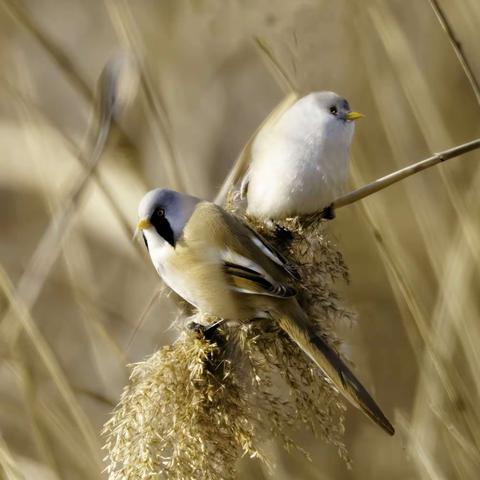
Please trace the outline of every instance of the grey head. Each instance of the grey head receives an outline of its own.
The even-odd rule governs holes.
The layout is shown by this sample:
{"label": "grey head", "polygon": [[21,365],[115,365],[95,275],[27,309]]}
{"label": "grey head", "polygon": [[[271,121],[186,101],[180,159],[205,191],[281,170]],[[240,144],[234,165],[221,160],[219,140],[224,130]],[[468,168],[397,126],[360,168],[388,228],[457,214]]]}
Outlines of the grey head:
{"label": "grey head", "polygon": [[138,226],[142,229],[153,227],[158,235],[174,247],[181,236],[184,228],[196,206],[201,200],[195,197],[167,189],[162,189],[158,188],[148,192],[142,199],[139,205],[138,212],[140,220]]}
{"label": "grey head", "polygon": [[334,92],[328,91],[321,91],[319,92],[314,92],[304,97],[305,101],[312,102],[324,113],[325,113],[332,117],[344,122],[348,122],[361,117],[362,115],[354,111],[353,113],[347,100]]}

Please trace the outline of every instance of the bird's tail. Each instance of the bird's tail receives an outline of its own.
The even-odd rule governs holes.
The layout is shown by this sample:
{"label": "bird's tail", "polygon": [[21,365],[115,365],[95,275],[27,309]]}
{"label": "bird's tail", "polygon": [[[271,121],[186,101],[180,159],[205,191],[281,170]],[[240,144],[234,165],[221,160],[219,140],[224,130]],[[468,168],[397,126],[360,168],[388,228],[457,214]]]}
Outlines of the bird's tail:
{"label": "bird's tail", "polygon": [[333,348],[328,345],[323,339],[316,334],[310,322],[297,304],[290,314],[279,315],[278,320],[280,326],[317,365],[332,382],[342,395],[363,412],[391,436],[395,433],[394,428],[374,400]]}

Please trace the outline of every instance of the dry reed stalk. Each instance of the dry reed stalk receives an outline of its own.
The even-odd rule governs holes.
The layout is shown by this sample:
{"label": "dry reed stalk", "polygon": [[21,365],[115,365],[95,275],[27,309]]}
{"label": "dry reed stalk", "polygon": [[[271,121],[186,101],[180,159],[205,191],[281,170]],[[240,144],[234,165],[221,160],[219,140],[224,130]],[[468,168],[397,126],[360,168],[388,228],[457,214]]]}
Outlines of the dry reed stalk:
{"label": "dry reed stalk", "polygon": [[[471,285],[477,265],[470,255],[463,236],[457,233],[453,240],[445,258],[447,263],[440,287],[440,292],[432,316],[431,341],[447,371],[452,368],[449,363],[453,354],[458,347],[459,340],[458,335],[451,335],[451,327],[462,333],[466,338],[460,345],[479,337],[478,327],[475,323],[478,316],[478,307],[475,302],[475,296]],[[475,378],[476,371],[469,371],[473,377],[473,386],[470,382],[464,392],[456,388],[453,392],[441,392],[441,385],[435,384],[434,380],[438,375],[437,371],[430,375],[426,371],[421,380],[419,386],[419,393],[423,389],[427,390],[431,402],[434,406],[436,398],[440,408],[442,395],[450,397],[452,412],[459,401],[470,407],[463,414],[466,424],[469,428],[472,441],[479,449],[479,440],[478,431],[480,416],[475,413],[476,397],[479,393],[477,382]],[[425,417],[418,412],[429,406],[416,403],[413,418],[423,422]],[[478,360],[478,353],[474,358],[470,358],[469,362],[473,363]],[[425,356],[424,367],[429,363],[429,356]],[[467,356],[469,351],[464,351]],[[461,376],[461,371],[456,373]],[[464,379],[462,383],[468,380]]]}
{"label": "dry reed stalk", "polygon": [[[60,130],[59,126],[52,121],[29,96],[22,92],[15,86],[10,83],[3,82],[3,86],[19,105],[24,113],[31,118],[31,125],[47,125],[51,130],[62,142],[68,152],[81,164],[84,169],[88,168],[88,164],[89,160],[81,150],[80,146],[66,133]],[[129,219],[119,206],[116,201],[113,193],[105,180],[106,174],[102,170],[101,163],[98,168],[92,172],[92,181],[101,191],[113,214],[117,219],[126,237],[130,240],[132,235],[132,226]],[[142,259],[145,258],[143,249],[141,245],[137,243],[131,243]]]}
{"label": "dry reed stalk", "polygon": [[259,51],[262,59],[279,86],[281,87],[286,96],[293,92],[297,92],[299,90],[284,67],[281,64],[273,52],[272,48],[264,38],[255,37],[254,41],[255,45]]}
{"label": "dry reed stalk", "polygon": [[[430,328],[427,326],[426,319],[421,320],[422,316],[415,314],[415,310],[412,310],[413,316],[420,327],[420,333],[422,333],[422,337],[427,340],[426,350],[429,361],[432,361],[435,366],[435,370],[447,370],[447,365],[438,354],[433,353],[434,357],[430,359],[432,353],[435,349],[435,340],[432,340],[430,333]],[[468,388],[465,384],[460,388],[459,378],[454,376],[452,379],[450,371],[448,375],[446,372],[442,375],[441,384],[444,388],[450,389],[455,388],[468,394]],[[408,257],[406,252],[401,253],[402,247],[397,244],[390,247],[390,254],[386,254],[387,259],[384,261],[387,265],[399,257],[403,259],[402,265]],[[426,451],[428,450],[422,448],[421,462],[425,470],[426,471],[431,472],[434,461],[433,458],[427,458]],[[409,270],[407,266],[407,269],[404,269],[405,273],[394,277],[392,283],[395,292],[396,289],[395,285],[402,284],[405,276]],[[419,350],[415,339],[416,333],[409,328],[409,322],[406,322],[406,328],[412,343],[416,351]],[[402,302],[402,297],[411,299],[414,292],[410,291],[407,295],[406,293],[400,296],[399,301]],[[421,368],[422,363],[425,363],[424,358],[419,357],[419,353],[417,353],[417,360]],[[421,452],[418,449],[418,440],[412,444],[412,445],[416,452]],[[387,220],[382,231],[388,232],[389,230],[387,226],[390,220]],[[430,246],[426,244],[426,252],[431,255],[433,254],[431,251]],[[424,226],[420,221],[419,224],[421,231],[426,230]],[[390,143],[395,144],[394,140],[390,134]],[[383,244],[378,247],[383,250]],[[376,89],[377,94],[382,90]],[[423,398],[424,406],[427,406],[424,401],[424,395]],[[444,260],[446,255],[441,255]],[[428,378],[428,374],[426,374],[424,378]],[[372,84],[374,89],[376,84]],[[406,285],[401,288],[404,290]],[[378,221],[378,212],[376,215]],[[427,439],[426,443],[430,445]],[[420,399],[419,395],[416,399]],[[462,445],[466,445],[464,441]],[[396,134],[399,132],[393,132]],[[397,272],[399,269],[397,266]]]}
{"label": "dry reed stalk", "polygon": [[49,467],[53,472],[59,473],[58,467],[53,454],[52,449],[40,424],[39,409],[37,403],[37,386],[33,375],[26,361],[22,358],[17,357],[15,365],[18,373],[20,387],[22,391],[23,404],[27,420],[32,433],[33,440],[39,455],[43,463]]}
{"label": "dry reed stalk", "polygon": [[141,87],[143,104],[152,133],[152,138],[156,142],[159,152],[166,151],[166,155],[161,156],[169,186],[175,190],[187,192],[194,192],[180,160],[172,139],[172,130],[167,110],[159,94],[153,87],[146,62],[145,48],[128,3],[122,0],[118,1],[107,0],[106,5],[113,25],[121,42],[127,50],[134,53],[137,62],[141,67]]}
{"label": "dry reed stalk", "polygon": [[[85,438],[86,446],[90,449],[93,462],[98,461],[98,446],[96,436],[76,400],[57,362],[55,357],[33,322],[28,311],[35,300],[42,285],[59,251],[58,240],[62,238],[92,174],[102,155],[110,130],[111,118],[118,113],[125,92],[121,88],[118,68],[123,68],[116,63],[112,63],[104,77],[102,102],[100,130],[90,158],[91,162],[86,173],[82,174],[68,200],[66,207],[56,214],[50,228],[40,243],[30,269],[27,269],[15,293],[12,289],[8,277],[2,272],[2,286],[10,303],[7,324],[2,324],[3,330],[10,334],[7,340],[9,347],[13,348],[17,337],[23,327],[43,360],[67,407]],[[36,263],[35,258],[40,260]]]}
{"label": "dry reed stalk", "polygon": [[[68,55],[42,30],[25,10],[10,0],[3,0],[2,5],[6,11],[13,19],[30,32],[61,70],[72,84],[88,103],[94,103],[95,96],[74,63],[70,59]],[[51,266],[54,262],[55,250],[48,246],[55,243],[56,231],[65,232],[65,228],[61,225],[52,225],[50,238],[44,238],[44,244],[39,246],[40,252],[46,251],[51,254],[50,257],[41,257],[40,262],[43,266],[42,271],[38,272],[36,286],[30,287],[28,284],[33,275],[29,275],[25,278],[27,285],[24,290],[29,290],[30,303],[33,303],[43,283],[42,277],[45,279]],[[92,159],[85,159],[82,157],[78,158],[86,167],[85,179],[96,176],[96,168],[92,167]],[[114,212],[121,220],[125,233],[130,231],[114,201],[108,196]],[[115,125],[123,135],[123,139],[129,148],[133,148],[133,144],[120,127]],[[13,326],[12,338],[16,338],[19,329]],[[102,188],[102,182],[97,177],[97,181]],[[82,190],[81,181],[76,185]],[[102,190],[107,194],[104,184]],[[115,118],[111,117],[110,121],[115,122]],[[96,145],[100,146],[100,137]],[[33,262],[32,269],[37,267]],[[77,150],[74,156],[79,155]],[[68,217],[65,213],[64,218]]]}
{"label": "dry reed stalk", "polygon": [[51,57],[67,77],[69,81],[84,98],[89,104],[93,102],[95,96],[88,84],[74,64],[71,60],[68,54],[45,33],[41,29],[29,14],[16,1],[10,0],[2,0],[3,9],[20,25],[27,30]]}
{"label": "dry reed stalk", "polygon": [[478,104],[480,105],[480,85],[473,71],[469,61],[464,52],[461,43],[457,38],[449,21],[439,3],[437,0],[429,0],[431,6],[454,51],[460,64],[462,67],[475,95]]}
{"label": "dry reed stalk", "polygon": [[224,205],[231,190],[239,184],[246,173],[251,159],[251,150],[254,141],[259,132],[263,129],[271,127],[281,115],[297,101],[300,97],[292,79],[275,56],[265,39],[255,38],[254,42],[262,59],[279,86],[285,92],[285,96],[258,127],[245,144],[222,185],[215,199],[215,204]]}
{"label": "dry reed stalk", "polygon": [[[153,134],[152,136],[160,153],[165,149],[166,155],[162,155],[162,161],[169,186],[175,190],[182,191],[194,192],[184,169],[180,168],[180,164],[177,152],[172,139],[172,132],[167,110],[160,96],[153,87],[145,59],[145,48],[129,6],[127,2],[119,2],[107,0],[106,4],[112,23],[121,42],[127,50],[134,53],[137,62],[141,67],[141,86],[143,106]],[[157,290],[154,290],[148,302],[148,306],[152,306],[160,297]],[[126,350],[128,350],[142,323],[137,323]],[[147,312],[141,315],[140,322],[146,317]]]}
{"label": "dry reed stalk", "polygon": [[[39,410],[39,406],[36,381],[34,376],[31,371],[31,365],[29,361],[23,353],[21,348],[17,348],[13,345],[8,345],[11,350],[16,353],[17,370],[21,373],[18,376],[18,382],[21,388],[23,401],[27,415],[26,416],[31,428],[32,436],[40,457],[45,465],[49,467],[52,472],[56,472],[58,478],[62,477],[62,472],[60,471],[56,456],[52,450],[52,446],[49,439],[43,424],[43,417]],[[31,157],[35,159],[39,155],[38,142],[32,136],[32,127],[35,128],[36,124],[31,117],[31,110],[26,108],[23,102],[20,107],[22,119],[27,128],[25,128],[26,136],[26,144],[30,150]],[[28,89],[28,72],[22,70],[20,77],[23,83],[22,88]],[[71,426],[67,434],[69,439],[78,435],[78,427],[72,428]],[[51,194],[48,188],[44,187],[45,192],[50,209],[53,210],[51,198]],[[86,472],[91,478],[96,476],[97,469],[91,468],[89,472],[88,468]],[[51,358],[56,361],[52,353]],[[43,138],[39,134],[37,138]],[[75,287],[74,281],[71,287]],[[84,465],[81,469],[85,469]]]}
{"label": "dry reed stalk", "polygon": [[[437,0],[429,0],[432,8],[448,38],[450,43],[451,44],[468,80],[469,81],[478,103],[480,106],[480,85],[473,71],[469,61],[463,50],[462,46],[455,34],[443,10]],[[465,247],[462,247],[459,243],[463,240],[459,237],[457,240],[452,242],[452,250],[457,251],[465,251]],[[470,273],[465,276],[470,277],[472,274],[472,264],[464,255],[463,260],[464,268]],[[477,169],[477,173],[472,184],[476,185],[480,179],[480,176]],[[469,199],[466,203],[467,205],[471,204],[470,198],[474,193],[474,189],[471,189]],[[470,248],[476,253],[477,250],[471,246]],[[443,291],[450,291],[447,287]],[[474,349],[469,350],[475,353]],[[474,245],[478,245],[477,241]],[[477,258],[477,265],[478,263],[478,256]],[[458,286],[460,282],[455,285]],[[468,235],[471,237],[474,235]],[[447,258],[451,258],[449,255]]]}
{"label": "dry reed stalk", "polygon": [[[99,110],[99,124],[92,150],[90,154],[88,166],[75,181],[73,187],[53,216],[17,286],[16,295],[27,308],[31,308],[38,296],[50,271],[60,252],[62,243],[71,228],[77,212],[93,174],[100,162],[110,134],[113,118],[117,116],[129,98],[132,93],[131,88],[130,66],[123,58],[114,60],[106,66],[101,78],[100,85]],[[8,311],[0,325],[5,336],[9,339],[7,343],[14,344],[21,328]]]}
{"label": "dry reed stalk", "polygon": [[[88,478],[98,478],[98,465],[91,462],[91,454],[85,446],[85,441],[77,426],[72,425],[71,417],[65,417],[58,405],[50,400],[44,400],[37,393],[37,379],[27,370],[21,350],[17,349],[3,366],[7,368],[15,378],[17,383],[22,387],[23,398],[25,403],[25,407],[18,406],[24,413],[25,409],[35,423],[27,427],[36,429],[41,437],[37,439],[37,431],[33,431],[34,441],[41,441],[43,445],[37,444],[38,448],[48,450],[47,455],[53,454],[54,461],[44,461],[44,465],[50,465],[50,469],[53,479],[54,471],[59,475],[54,478],[61,478],[62,474],[57,469],[57,460],[68,458],[76,468]],[[52,439],[56,441],[57,449],[53,450]],[[42,458],[45,453],[39,452]],[[60,445],[61,451],[57,450]]]}
{"label": "dry reed stalk", "polygon": [[[189,179],[181,167],[176,149],[172,139],[173,134],[167,110],[159,94],[153,87],[150,74],[147,68],[145,48],[128,3],[108,0],[106,4],[112,24],[123,46],[129,51],[134,53],[137,62],[141,67],[141,88],[143,105],[152,133],[152,137],[155,142],[159,152],[165,151],[166,155],[161,155],[164,167],[168,185],[177,191],[194,192]],[[140,315],[127,346],[127,352],[137,333],[150,310],[161,297],[156,288],[147,303],[148,308]],[[141,244],[136,242],[137,246]]]}
{"label": "dry reed stalk", "polygon": [[[85,326],[90,339],[89,345],[91,349],[93,361],[99,376],[108,392],[116,391],[115,385],[111,383],[116,379],[114,373],[121,373],[126,382],[128,376],[124,366],[129,362],[127,355],[114,338],[107,330],[105,326],[105,315],[97,305],[95,301],[98,296],[95,279],[95,272],[85,245],[80,236],[72,235],[71,239],[63,245],[63,254],[73,294],[78,305]],[[109,353],[114,356],[117,372],[112,371],[106,372],[102,367],[102,363],[109,363],[105,361]],[[83,291],[79,290],[79,285],[84,285]],[[91,301],[85,301],[85,294]]]}
{"label": "dry reed stalk", "polygon": [[[419,296],[410,286],[408,280],[409,267],[405,263],[407,257],[406,253],[400,253],[403,249],[394,239],[391,235],[386,235],[389,220],[384,219],[378,210],[367,204],[361,204],[361,211],[366,219],[366,223],[370,227],[393,290],[400,308],[410,340],[415,351],[420,370],[425,369],[428,362],[430,373],[425,372],[425,378],[431,380],[438,377],[442,392],[450,393],[450,402],[454,402],[456,398],[454,392],[460,392],[467,402],[475,400],[469,398],[469,387],[458,374],[453,374],[447,358],[441,355],[432,332],[426,313],[422,307]],[[424,345],[422,353],[416,341],[419,335]],[[429,404],[425,404],[425,397],[417,397],[423,406],[428,408]],[[424,458],[429,449],[426,446],[423,451]],[[414,331],[410,326],[412,319],[415,325]],[[354,171],[354,177],[358,179],[358,173]],[[455,339],[454,335],[450,337],[450,342]],[[429,440],[423,441],[430,447]],[[422,458],[422,464],[425,465],[426,459]],[[469,405],[474,409],[474,402]],[[426,463],[433,463],[433,458]],[[408,308],[405,312],[404,304]]]}
{"label": "dry reed stalk", "polygon": [[15,290],[2,266],[0,266],[0,287],[4,293],[17,320],[31,342],[45,366],[64,401],[85,441],[85,445],[90,451],[91,457],[91,461],[98,468],[101,464],[98,454],[99,450],[98,439],[88,419],[79,404],[54,354],[33,320],[27,307],[21,303],[15,294]]}
{"label": "dry reed stalk", "polygon": [[[414,315],[418,328],[411,328],[410,316],[402,315],[405,327],[416,356],[422,378],[419,385],[416,397],[417,401],[422,401],[422,408],[432,408],[423,400],[427,397],[420,392],[422,386],[433,375],[437,375],[436,371],[446,371],[441,376],[438,388],[449,390],[456,389],[468,395],[469,388],[459,377],[458,372],[447,371],[449,362],[443,362],[442,358],[435,346],[437,342],[431,337],[432,328],[426,324],[426,317],[422,314],[424,318]],[[404,275],[415,270],[411,262],[404,265],[408,258],[408,252],[397,242],[393,242],[390,237],[390,255],[387,254],[386,264],[390,264],[396,258],[402,258],[401,264],[404,268]],[[377,72],[368,55],[364,55],[369,66],[368,71],[373,73],[370,77],[372,88],[375,92],[375,98],[388,98],[391,93],[385,92],[385,86],[390,84],[387,79],[379,77],[372,72]],[[430,247],[432,229],[428,230],[424,223],[418,217],[418,208],[411,208],[425,243],[425,253],[433,265],[437,262],[437,258],[431,258],[435,252]],[[421,461],[422,468],[426,472],[438,471],[437,467],[433,468],[436,459],[426,456],[429,448],[418,450],[419,438],[411,442],[415,454]],[[399,151],[404,149],[401,143],[401,134],[386,121],[385,128],[391,145],[397,148],[392,149]],[[455,432],[455,441],[459,442],[463,451],[472,451],[471,443],[465,440],[464,435]],[[438,417],[451,434],[453,430],[450,421],[444,417]],[[397,282],[402,282],[403,275],[396,275],[391,282],[395,294]],[[406,295],[396,295],[400,308]],[[429,363],[433,364],[433,371],[430,367],[428,374],[422,366]],[[418,344],[419,338],[427,339],[427,343],[422,345]],[[383,231],[389,232],[387,226],[389,220],[385,220]],[[448,288],[449,298],[457,298]],[[378,112],[382,113],[383,109],[379,104]],[[377,212],[375,216],[377,221],[381,220]],[[359,38],[363,45],[361,32],[359,32]],[[416,303],[421,302],[418,293]],[[408,298],[415,293],[410,290]],[[383,252],[384,246],[378,245]],[[426,185],[424,193],[429,191]],[[416,194],[417,199],[422,191]],[[413,438],[409,431],[409,439]],[[462,318],[459,313],[456,318]],[[443,259],[450,258],[443,255]],[[403,285],[401,290],[406,291]],[[433,210],[435,205],[430,205]],[[374,211],[370,209],[372,216]],[[396,271],[400,270],[397,266]]]}
{"label": "dry reed stalk", "polygon": [[[433,113],[436,108],[435,104],[428,94],[428,88],[424,79],[419,75],[418,70],[410,70],[408,80],[403,78],[403,74],[407,72],[404,67],[414,61],[411,52],[389,12],[384,6],[383,17],[377,23],[380,32],[385,35],[384,40],[387,47],[395,47],[391,54],[399,66],[396,70],[417,117],[419,125],[423,130],[427,143],[444,140],[449,137],[447,130],[443,123],[439,125],[438,114],[436,126],[432,125],[424,115]],[[454,320],[465,317],[460,311],[458,301],[455,307],[451,302],[456,300],[449,291],[448,296],[440,296],[440,304],[437,303],[436,313],[446,308],[450,309],[450,315],[445,318],[444,315],[434,317],[432,331],[435,332],[433,348],[438,348],[440,353],[436,355],[442,359],[444,370],[448,370],[448,366],[455,351],[458,339],[465,351],[466,357],[471,366],[472,371],[476,370],[476,353],[468,341],[469,337],[464,334],[462,324]],[[422,378],[423,387],[419,388],[412,427],[415,432],[423,438],[428,445],[429,452],[433,452],[434,447],[437,437],[433,434],[432,423],[435,418],[425,402],[426,387],[431,398],[435,398],[435,402],[441,405],[443,396],[447,393],[438,382],[438,370],[428,367],[431,352],[427,352],[426,360],[423,366],[428,370]],[[442,175],[451,202],[460,218],[464,219],[458,226],[459,230],[453,242],[458,246],[459,239],[464,238],[461,256],[471,255],[477,258],[478,230],[472,228],[470,223],[465,220],[468,216],[468,210],[460,200],[459,194],[452,186],[446,177]],[[445,259],[445,247],[436,253],[432,252],[436,273],[441,279],[441,267],[438,263],[439,258]],[[413,99],[422,98],[422,108],[415,108]],[[395,35],[395,41],[386,37],[387,33],[386,27],[391,35]],[[469,395],[468,390],[464,393],[471,402],[476,401]],[[437,245],[429,244],[430,250]],[[412,82],[412,71],[416,81]],[[429,440],[424,437],[430,432]],[[402,61],[402,70],[400,66],[399,61]]]}
{"label": "dry reed stalk", "polygon": [[[440,110],[433,96],[427,80],[422,73],[421,67],[413,54],[407,37],[398,24],[390,8],[384,3],[377,3],[377,9],[370,8],[368,12],[372,22],[385,48],[392,66],[397,76],[399,83],[409,103],[418,127],[424,138],[430,150],[434,150],[438,144],[454,143]],[[457,189],[448,177],[444,175],[443,169],[439,169],[439,174],[445,187],[445,191],[451,204],[460,219],[467,213],[467,209],[462,200]],[[463,228],[461,222],[459,227]],[[420,103],[417,99],[422,99]],[[420,109],[419,102],[422,106]]]}
{"label": "dry reed stalk", "polygon": [[[478,364],[478,354],[473,339],[480,337],[476,323],[478,316],[478,307],[473,289],[473,283],[478,266],[478,262],[468,244],[468,239],[458,227],[444,256],[446,264],[439,283],[439,292],[433,313],[431,327],[431,341],[446,370],[451,369],[451,360],[460,343],[471,365]],[[411,428],[420,435],[432,429],[430,423],[436,419],[432,413],[432,405],[441,408],[445,394],[450,399],[450,415],[459,416],[455,411],[459,395],[470,408],[465,419],[475,449],[478,455],[480,445],[478,431],[480,424],[480,417],[470,414],[475,411],[479,389],[475,370],[471,370],[473,384],[459,389],[458,381],[465,382],[457,378],[457,385],[453,386],[453,399],[451,390],[445,392],[445,385],[438,381],[439,370],[431,365],[431,353],[427,352],[422,363],[423,369],[418,385]],[[477,170],[472,186],[466,197],[468,205],[477,201],[476,186],[480,180],[480,170]],[[466,443],[462,441],[460,447],[474,463],[476,469],[480,468],[479,458],[473,458],[469,451],[472,447],[472,441]],[[468,217],[462,219],[463,224],[471,221]],[[471,390],[475,386],[476,396]],[[456,331],[456,335],[452,335],[452,329]],[[427,405],[425,398],[431,399]],[[446,428],[451,433],[453,428]],[[459,435],[455,437],[458,442]]]}
{"label": "dry reed stalk", "polygon": [[421,479],[430,480],[449,480],[440,469],[428,448],[428,444],[422,441],[416,436],[412,434],[409,422],[407,420],[401,413],[396,415],[396,419],[399,427],[407,438],[409,443],[409,447],[415,451],[415,461],[420,463],[421,467],[420,471]]}
{"label": "dry reed stalk", "polygon": [[154,305],[164,293],[165,285],[162,285],[159,289],[155,290],[152,296],[146,305],[139,318],[135,324],[135,329],[133,330],[126,347],[126,353],[132,345],[138,332],[139,331],[148,315],[151,311]]}
{"label": "dry reed stalk", "polygon": [[[85,294],[92,300],[96,295],[96,291],[92,288],[94,276],[88,257],[83,244],[77,236],[72,236],[69,242],[62,245],[63,255],[70,278],[70,284],[82,312],[87,312],[84,316],[85,323],[90,332],[95,331],[95,336],[104,340],[104,347],[116,355],[120,365],[124,366],[128,362],[124,353],[105,329],[99,320],[101,316],[100,311],[95,305],[95,301],[85,302]],[[13,87],[9,85],[9,91],[16,94],[20,104],[21,113],[26,126],[27,142],[30,148],[30,157],[36,159],[52,155],[43,144],[39,155],[38,142],[28,133],[32,130],[38,130],[38,120],[45,120],[40,111],[32,108],[32,104]],[[108,201],[113,213],[119,220],[130,241],[132,228],[115,202],[110,191],[99,176],[99,172],[95,170],[92,174],[92,178],[98,185]],[[43,171],[40,167],[38,171],[51,216],[55,215],[55,203],[46,178],[42,175]],[[74,142],[66,136],[59,134],[65,144],[69,146],[75,159],[79,160],[84,169],[88,169],[88,161],[76,147]],[[30,87],[26,85],[29,73],[25,70],[19,75],[23,82],[22,88],[25,92]],[[143,251],[140,251],[140,245],[135,243],[136,251],[144,258]],[[36,113],[40,119],[32,118],[32,113]],[[37,138],[43,138],[37,131]],[[82,291],[78,285],[84,285]]]}
{"label": "dry reed stalk", "polygon": [[[37,404],[41,426],[47,433],[50,442],[54,441],[57,447],[54,451],[57,461],[67,458],[71,461],[74,468],[86,478],[97,479],[102,478],[97,464],[92,462],[89,450],[85,448],[85,443],[82,437],[77,430],[72,428],[71,422],[70,418],[61,412],[59,408],[41,399]],[[77,435],[72,435],[72,433],[77,433]],[[59,480],[63,480],[61,475]]]}
{"label": "dry reed stalk", "polygon": [[[412,212],[414,213],[413,217],[417,220],[417,224],[423,236],[425,247],[425,252],[429,259],[438,276],[442,276],[440,270],[442,268],[438,260],[438,255],[440,251],[436,252],[433,247],[432,249],[430,231],[425,226],[425,221],[418,218],[418,208],[413,207]],[[369,72],[372,72],[370,79],[372,86],[376,93],[375,98],[389,96],[382,88],[384,84],[388,84],[388,81],[384,80],[372,73],[376,71],[373,64],[369,61],[368,54],[365,57],[369,66]],[[384,121],[385,127],[390,144],[396,147],[394,150],[404,150],[401,141],[402,134],[396,129],[387,121]],[[428,188],[425,184],[422,189],[416,191],[416,198],[423,193],[428,192]],[[468,232],[468,237],[472,239],[472,229],[468,227],[464,227],[464,231]],[[436,198],[432,198],[430,201],[432,210],[434,210]],[[407,253],[404,252],[399,255],[403,258],[407,258]],[[379,104],[378,112],[381,113],[383,110]],[[398,246],[394,251],[401,250],[401,245]],[[472,183],[475,184],[477,179],[477,175]],[[471,142],[471,146],[475,147],[475,142]],[[442,254],[441,256],[443,260],[446,256]],[[359,34],[360,40],[363,36]],[[462,146],[460,146],[460,151],[462,150]],[[411,189],[414,185],[410,185]]]}
{"label": "dry reed stalk", "polygon": [[480,148],[480,139],[476,139],[471,141],[434,154],[430,157],[391,173],[357,189],[341,197],[333,202],[333,207],[337,209],[347,205],[349,205],[404,179],[447,160],[460,156],[466,153]]}
{"label": "dry reed stalk", "polygon": [[[64,75],[86,102],[89,105],[94,105],[96,96],[94,90],[92,90],[76,65],[70,58],[68,54],[44,31],[40,27],[30,14],[14,0],[1,0],[1,4],[6,12],[10,16],[22,27],[28,31],[59,68]],[[115,126],[122,135],[122,139],[127,147],[133,151],[136,150],[135,144],[114,119]]]}
{"label": "dry reed stalk", "polygon": [[0,466],[3,471],[3,475],[5,475],[5,480],[26,480],[17,464],[9,450],[7,445],[0,433]]}

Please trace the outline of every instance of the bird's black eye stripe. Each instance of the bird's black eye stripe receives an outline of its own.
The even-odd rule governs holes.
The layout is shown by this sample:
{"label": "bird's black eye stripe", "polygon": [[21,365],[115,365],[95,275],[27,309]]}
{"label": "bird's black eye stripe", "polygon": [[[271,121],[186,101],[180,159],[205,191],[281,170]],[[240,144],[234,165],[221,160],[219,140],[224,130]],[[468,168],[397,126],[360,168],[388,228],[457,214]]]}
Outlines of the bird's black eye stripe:
{"label": "bird's black eye stripe", "polygon": [[176,241],[175,235],[171,226],[169,222],[165,216],[165,211],[163,216],[155,212],[151,219],[151,222],[157,233],[172,246],[175,247]]}
{"label": "bird's black eye stripe", "polygon": [[331,106],[329,110],[330,110],[330,111],[333,115],[337,115],[338,113],[337,107],[333,105],[334,106]]}

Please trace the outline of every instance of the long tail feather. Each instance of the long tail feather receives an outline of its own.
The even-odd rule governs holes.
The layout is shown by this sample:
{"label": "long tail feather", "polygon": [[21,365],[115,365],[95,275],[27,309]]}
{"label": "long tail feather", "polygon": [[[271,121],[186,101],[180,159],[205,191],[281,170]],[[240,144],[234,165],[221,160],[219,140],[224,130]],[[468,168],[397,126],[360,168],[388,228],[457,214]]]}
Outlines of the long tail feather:
{"label": "long tail feather", "polygon": [[363,412],[391,436],[395,433],[394,428],[365,388],[336,352],[320,337],[314,331],[302,311],[298,309],[299,313],[292,315],[284,315],[279,318],[279,325],[318,366],[332,382],[342,395]]}

